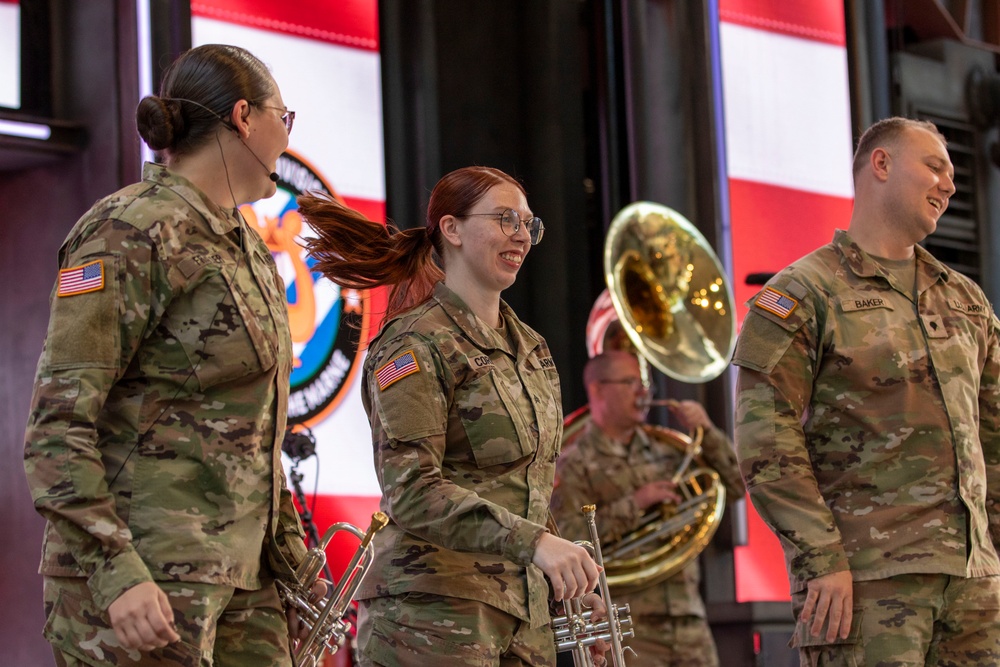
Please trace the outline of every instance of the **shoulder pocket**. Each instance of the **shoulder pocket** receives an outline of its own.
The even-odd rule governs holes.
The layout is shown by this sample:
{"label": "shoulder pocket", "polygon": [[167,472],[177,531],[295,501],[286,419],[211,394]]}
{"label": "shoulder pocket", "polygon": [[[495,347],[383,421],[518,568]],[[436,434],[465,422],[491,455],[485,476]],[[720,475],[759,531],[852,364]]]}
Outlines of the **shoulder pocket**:
{"label": "shoulder pocket", "polygon": [[767,317],[752,312],[747,315],[738,339],[733,359],[733,364],[768,374],[789,348],[803,322],[799,321],[792,328],[788,322],[776,322]]}
{"label": "shoulder pocket", "polygon": [[[101,275],[100,287],[85,292],[73,293],[71,272],[73,268],[61,271],[52,299],[51,313],[45,347],[48,368],[59,370],[88,367],[93,368],[114,369],[118,367],[121,335],[120,322],[122,314],[119,275],[119,257],[112,255],[88,255],[80,266],[91,266],[100,261]],[[88,279],[81,274],[81,279]]]}
{"label": "shoulder pocket", "polygon": [[767,290],[783,296],[784,292],[768,287],[747,303],[750,310],[745,319],[737,343],[733,360],[735,365],[766,373],[770,372],[788,349],[798,332],[813,316],[811,303],[789,298],[789,304],[783,309],[772,304],[770,299],[765,299]]}

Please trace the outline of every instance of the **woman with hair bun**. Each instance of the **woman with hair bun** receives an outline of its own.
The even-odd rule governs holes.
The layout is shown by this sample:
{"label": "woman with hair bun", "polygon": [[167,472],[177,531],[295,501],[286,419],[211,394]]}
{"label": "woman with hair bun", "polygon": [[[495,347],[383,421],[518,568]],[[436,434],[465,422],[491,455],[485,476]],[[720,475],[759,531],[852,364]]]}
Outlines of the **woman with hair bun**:
{"label": "woman with hair bun", "polygon": [[300,211],[318,234],[308,244],[318,270],[342,286],[359,289],[391,285],[388,311],[380,333],[369,346],[363,378],[363,401],[371,424],[376,469],[382,491],[381,507],[391,522],[374,537],[375,559],[356,595],[359,600],[358,640],[362,664],[391,666],[452,665],[554,665],[555,644],[549,624],[547,576],[557,601],[581,596],[594,588],[600,571],[585,549],[546,531],[555,462],[561,442],[562,416],[559,379],[547,343],[501,300],[501,292],[512,285],[531,247],[541,240],[544,227],[529,207],[521,184],[500,170],[470,166],[447,174],[437,183],[430,197],[425,227],[400,232],[372,222],[326,197],[300,196]]}
{"label": "woman with hair bun", "polygon": [[99,201],[73,226],[60,251],[47,337],[38,366],[26,436],[25,468],[35,506],[47,521],[40,572],[44,576],[45,634],[60,665],[290,665],[289,625],[275,586],[275,577],[290,577],[305,553],[302,528],[284,481],[279,450],[285,428],[292,353],[283,285],[266,245],[239,215],[237,205],[274,194],[273,167],[287,145],[293,118],[267,68],[246,49],[208,44],[183,53],[166,72],[159,95],[143,98],[136,111],[139,134],[163,161],[145,165],[142,180]]}

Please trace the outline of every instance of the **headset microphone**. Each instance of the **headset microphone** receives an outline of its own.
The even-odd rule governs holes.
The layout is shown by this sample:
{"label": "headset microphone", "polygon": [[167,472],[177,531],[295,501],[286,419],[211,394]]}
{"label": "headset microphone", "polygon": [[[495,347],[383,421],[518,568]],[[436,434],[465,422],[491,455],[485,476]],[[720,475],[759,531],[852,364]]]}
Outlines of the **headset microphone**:
{"label": "headset microphone", "polygon": [[267,172],[268,172],[269,178],[272,182],[278,182],[279,178],[278,174],[270,170],[266,165],[253,151],[245,142],[241,137],[240,139],[241,143]]}

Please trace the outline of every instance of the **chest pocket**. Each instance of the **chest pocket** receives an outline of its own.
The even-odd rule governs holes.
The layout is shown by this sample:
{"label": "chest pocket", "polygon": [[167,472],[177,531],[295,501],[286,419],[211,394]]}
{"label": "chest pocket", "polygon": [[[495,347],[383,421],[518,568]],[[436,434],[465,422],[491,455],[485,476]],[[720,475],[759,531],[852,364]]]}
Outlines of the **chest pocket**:
{"label": "chest pocket", "polygon": [[[239,276],[230,267],[214,265],[206,268],[199,284],[173,303],[164,318],[166,327],[184,349],[202,390],[241,378],[258,374],[272,367],[276,361],[276,342],[262,329],[262,322],[270,322],[270,314],[262,298],[258,307],[253,306],[242,284],[254,279],[245,269]],[[212,322],[208,322],[205,316],[213,313]],[[181,271],[192,267],[181,264]]]}
{"label": "chest pocket", "polygon": [[[518,405],[523,391],[519,383],[510,383],[496,366],[490,366],[466,380],[455,390],[455,400],[462,423],[477,465],[481,468],[513,462],[534,453],[537,446],[538,435],[529,425],[528,417]],[[498,363],[509,362],[508,357],[501,360],[494,359]]]}

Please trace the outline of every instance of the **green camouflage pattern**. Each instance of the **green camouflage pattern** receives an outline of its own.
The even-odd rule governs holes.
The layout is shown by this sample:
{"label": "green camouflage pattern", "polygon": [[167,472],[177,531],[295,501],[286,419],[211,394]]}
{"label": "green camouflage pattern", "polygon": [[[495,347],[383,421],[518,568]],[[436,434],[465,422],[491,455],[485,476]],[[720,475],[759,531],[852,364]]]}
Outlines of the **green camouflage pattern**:
{"label": "green camouflage pattern", "polygon": [[46,622],[43,633],[53,647],[59,665],[100,665],[182,667],[278,667],[291,665],[286,617],[273,581],[265,578],[265,586],[257,591],[244,591],[225,586],[190,582],[159,582],[169,599],[177,632],[182,639],[162,648],[149,651],[123,648],[118,641],[105,612],[93,603],[85,579],[44,577],[44,595]]}
{"label": "green camouflage pattern", "polygon": [[629,667],[719,667],[720,661],[711,629],[705,619],[697,616],[673,616],[653,615],[642,617],[642,632],[636,626],[636,637],[627,640],[627,645],[635,651],[635,655],[625,651],[625,665]]}
{"label": "green camouflage pattern", "polygon": [[[993,576],[977,578],[954,577],[940,574],[905,574],[881,580],[855,582],[852,623],[848,638],[827,642],[825,625],[819,636],[811,636],[808,624],[798,623],[790,645],[799,649],[800,665],[810,667],[854,667],[861,664],[879,667],[937,666],[994,667],[1000,663],[1000,578]],[[793,594],[792,607],[797,619],[805,602],[806,592]]]}
{"label": "green camouflage pattern", "polygon": [[555,641],[549,626],[533,628],[497,608],[473,600],[423,593],[410,593],[400,596],[381,597],[363,601],[359,608],[359,626],[358,643],[365,648],[358,657],[361,667],[378,665],[384,667],[440,667],[444,664],[477,667],[514,667],[518,665],[554,665],[556,660]]}
{"label": "green camouflage pattern", "polygon": [[[613,440],[592,421],[588,421],[579,435],[563,450],[557,463],[555,488],[552,495],[551,510],[563,538],[573,541],[590,540],[590,532],[581,507],[596,504],[595,523],[602,544],[610,544],[638,528],[644,512],[634,502],[634,492],[649,482],[672,478],[684,458],[683,452],[674,445],[659,438],[651,438],[645,429],[636,429],[631,440],[624,445]],[[616,604],[628,603],[633,617],[662,614],[674,616],[690,615],[705,618],[705,609],[699,593],[700,569],[697,560],[693,560],[680,572],[658,585],[626,595],[611,588],[612,598]],[[745,493],[731,441],[720,429],[711,429],[705,432],[702,443],[704,462],[719,472],[729,498],[742,498]]]}
{"label": "green camouflage pattern", "polygon": [[[417,592],[481,601],[538,627],[548,623],[548,584],[540,569],[531,563],[537,541],[544,532],[562,429],[562,411],[558,376],[547,344],[501,303],[507,336],[480,321],[453,291],[440,282],[429,300],[387,323],[379,336],[371,343],[364,368],[363,401],[372,427],[375,467],[383,495],[380,506],[391,522],[374,537],[375,560],[355,597],[361,599]],[[410,351],[414,354],[419,370],[380,388],[377,370]]]}
{"label": "green camouflage pattern", "polygon": [[916,246],[916,286],[902,285],[840,230],[831,242],[774,276],[768,286],[790,297],[791,311],[783,318],[751,301],[733,359],[739,367],[735,429],[737,456],[755,508],[780,539],[785,552],[792,592],[801,591],[812,578],[849,568],[856,582],[909,573],[934,573],[973,577],[1000,574],[995,542],[1000,535],[1000,325],[981,289]]}
{"label": "green camouflage pattern", "polygon": [[[581,506],[596,504],[595,522],[602,544],[609,544],[637,529],[644,513],[634,502],[634,492],[649,482],[672,477],[684,459],[683,451],[661,438],[651,438],[645,429],[636,429],[630,441],[623,445],[609,437],[593,421],[589,421],[577,437],[565,447],[558,460],[551,509],[562,537],[574,541],[590,539],[590,532]],[[705,620],[705,607],[699,592],[700,568],[696,558],[667,580],[639,591],[626,594],[614,587],[609,590],[616,605],[629,604],[635,637],[657,649],[654,654],[636,649],[643,665],[671,664],[684,665],[701,663],[662,661],[663,656],[692,655],[714,655],[714,644],[703,640],[712,635]],[[743,498],[745,491],[731,441],[721,429],[706,430],[702,442],[702,457],[705,463],[718,471],[729,498]],[[664,616],[688,618],[679,620],[677,632],[663,633]],[[681,646],[677,641],[689,636],[694,644]],[[635,647],[632,639],[627,644]]]}
{"label": "green camouflage pattern", "polygon": [[143,581],[189,581],[256,589],[264,544],[276,572],[287,577],[305,552],[302,527],[286,487],[278,446],[285,428],[292,354],[283,285],[265,243],[231,212],[222,210],[186,180],[157,165],[146,164],[143,180],[101,200],[74,225],[59,253],[59,266],[66,269],[100,259],[106,273],[102,290],[59,298],[53,290],[48,333],[38,367],[26,432],[25,469],[36,508],[47,520],[40,573],[60,577],[87,577],[95,603],[103,610],[125,590]]}

